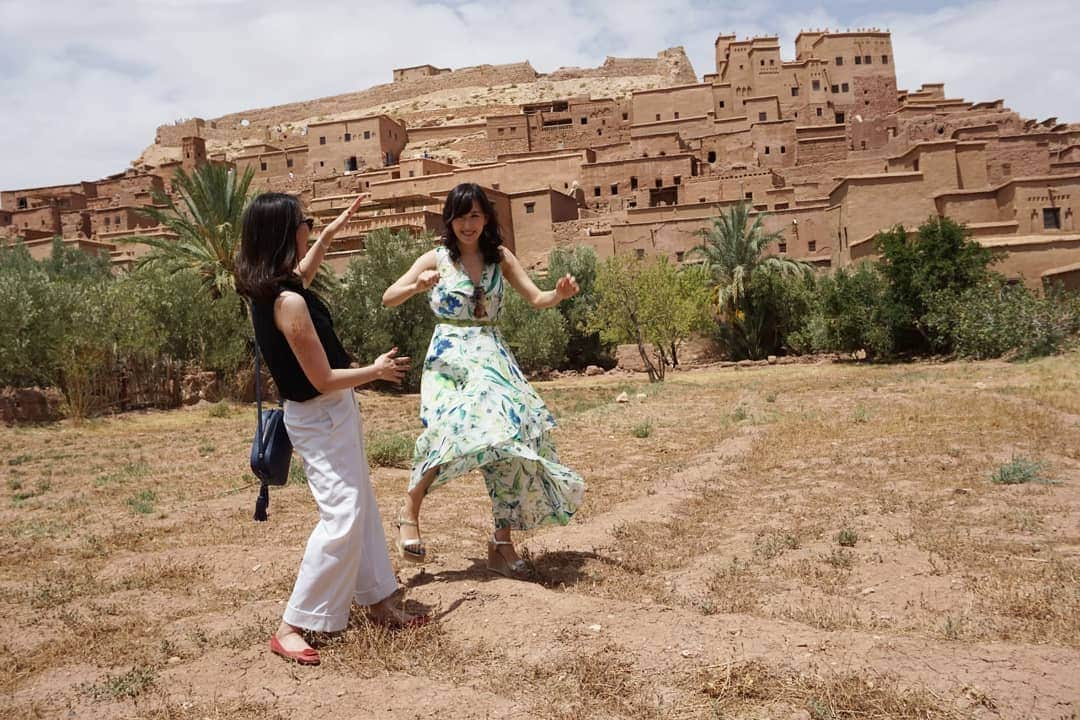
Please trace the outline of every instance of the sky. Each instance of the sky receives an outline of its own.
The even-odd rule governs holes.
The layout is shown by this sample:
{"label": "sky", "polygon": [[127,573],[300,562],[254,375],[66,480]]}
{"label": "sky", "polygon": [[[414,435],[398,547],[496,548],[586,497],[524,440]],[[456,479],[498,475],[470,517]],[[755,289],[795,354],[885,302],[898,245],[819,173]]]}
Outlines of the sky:
{"label": "sky", "polygon": [[878,27],[891,30],[899,88],[915,89],[924,82],[945,82],[947,95],[975,101],[999,99],[1025,117],[1080,122],[1080,16],[1071,0],[906,0],[902,3],[849,0],[826,3],[801,0],[759,0],[735,3],[706,0],[533,0],[448,0],[325,0],[0,0],[0,189],[16,189],[97,179],[124,170],[153,140],[156,127],[186,117],[210,118],[242,110],[360,90],[392,80],[392,68],[426,64],[449,67],[529,61],[539,73],[565,66],[598,66],[607,57],[654,57],[660,49],[683,45],[699,77],[714,70],[713,43],[719,33],[780,35],[783,59],[794,59],[794,37],[801,29]]}

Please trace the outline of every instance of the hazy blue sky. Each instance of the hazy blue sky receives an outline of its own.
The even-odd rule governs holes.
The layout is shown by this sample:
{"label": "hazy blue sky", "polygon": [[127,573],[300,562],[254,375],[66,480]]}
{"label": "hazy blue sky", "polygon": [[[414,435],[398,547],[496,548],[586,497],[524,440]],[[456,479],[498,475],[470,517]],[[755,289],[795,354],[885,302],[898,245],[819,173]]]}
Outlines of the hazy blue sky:
{"label": "hazy blue sky", "polygon": [[829,3],[771,0],[735,4],[694,0],[610,1],[578,0],[433,2],[420,0],[302,2],[269,0],[0,0],[0,188],[9,189],[94,179],[123,170],[153,140],[155,127],[182,117],[213,117],[234,111],[358,90],[391,80],[391,68],[428,63],[449,67],[528,60],[542,73],[567,65],[596,66],[607,56],[650,56],[672,45],[684,45],[698,75],[713,71],[712,45],[717,33],[780,34],[784,58],[793,58],[793,38],[801,28],[890,28],[900,87],[914,88],[923,82],[945,81],[948,95],[973,100],[1003,99],[1023,116],[1080,122],[1080,14],[1069,0],[908,1],[888,4],[861,0]]}

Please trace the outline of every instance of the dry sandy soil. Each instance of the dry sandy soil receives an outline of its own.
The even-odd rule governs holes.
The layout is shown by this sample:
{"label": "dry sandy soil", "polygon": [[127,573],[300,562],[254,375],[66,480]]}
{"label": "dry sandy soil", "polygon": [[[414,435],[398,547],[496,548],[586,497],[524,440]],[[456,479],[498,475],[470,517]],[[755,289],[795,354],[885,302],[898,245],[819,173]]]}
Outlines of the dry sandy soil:
{"label": "dry sandy soil", "polygon": [[[251,522],[254,490],[245,466],[254,408],[222,405],[0,431],[0,718],[213,718],[1076,718],[1080,710],[1080,354],[1026,364],[986,363],[778,366],[684,371],[655,386],[633,377],[567,379],[537,384],[561,422],[557,437],[563,458],[591,483],[586,505],[573,524],[523,536],[535,582],[518,582],[490,575],[483,566],[489,509],[480,477],[462,478],[431,495],[422,522],[433,559],[425,568],[398,566],[407,604],[437,617],[430,627],[391,634],[369,624],[358,608],[346,633],[319,639],[324,661],[319,668],[299,668],[267,653],[266,642],[279,617],[316,512],[302,480],[273,493],[270,522]],[[418,432],[416,396],[360,395],[370,444],[385,450]],[[372,471],[388,538],[408,470],[381,466]],[[991,475],[1013,460],[1039,462],[1020,484],[995,484]],[[631,402],[613,402],[625,389]]]}

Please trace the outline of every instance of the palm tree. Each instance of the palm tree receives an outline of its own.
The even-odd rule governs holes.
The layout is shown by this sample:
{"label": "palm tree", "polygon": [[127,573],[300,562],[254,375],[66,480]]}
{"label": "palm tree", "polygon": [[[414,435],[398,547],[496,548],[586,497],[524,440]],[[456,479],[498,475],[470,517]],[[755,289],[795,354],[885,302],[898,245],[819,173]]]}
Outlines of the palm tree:
{"label": "palm tree", "polygon": [[173,237],[133,237],[127,240],[151,246],[151,251],[137,262],[136,267],[159,267],[171,274],[190,269],[199,276],[204,287],[215,300],[235,292],[234,275],[235,256],[240,238],[242,216],[251,198],[250,189],[254,171],[250,168],[239,177],[233,169],[221,164],[207,164],[199,165],[190,175],[181,168],[177,170],[172,181],[174,196],[155,191],[153,197],[155,205],[145,207],[142,212],[168,230]]}
{"label": "palm tree", "polygon": [[770,255],[763,255],[768,244],[782,240],[782,232],[765,232],[763,224],[766,213],[758,213],[751,224],[748,206],[740,202],[713,219],[713,227],[696,232],[704,242],[690,250],[690,254],[702,257],[716,288],[718,305],[721,313],[730,316],[737,314],[755,275],[762,272],[774,272],[784,275],[808,275],[813,267],[806,262]]}

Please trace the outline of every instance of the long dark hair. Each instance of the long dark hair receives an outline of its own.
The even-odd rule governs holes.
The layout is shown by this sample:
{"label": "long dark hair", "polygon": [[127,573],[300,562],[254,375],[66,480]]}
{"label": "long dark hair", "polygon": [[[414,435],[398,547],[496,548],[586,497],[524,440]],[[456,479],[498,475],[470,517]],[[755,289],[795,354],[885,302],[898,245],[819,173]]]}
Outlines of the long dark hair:
{"label": "long dark hair", "polygon": [[295,197],[282,193],[262,193],[253,200],[243,215],[241,241],[235,265],[236,290],[253,302],[270,302],[276,295],[280,285],[294,285],[301,282],[295,270],[298,261],[295,234],[303,220],[302,206]]}
{"label": "long dark hair", "polygon": [[452,220],[468,214],[475,202],[486,216],[487,220],[479,241],[479,247],[486,264],[496,264],[502,261],[501,245],[503,241],[495,209],[480,186],[474,183],[462,183],[453,188],[447,196],[443,211],[443,218],[445,233],[442,239],[444,245],[448,250],[452,260],[457,261],[461,255],[457,239],[452,228]]}

